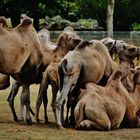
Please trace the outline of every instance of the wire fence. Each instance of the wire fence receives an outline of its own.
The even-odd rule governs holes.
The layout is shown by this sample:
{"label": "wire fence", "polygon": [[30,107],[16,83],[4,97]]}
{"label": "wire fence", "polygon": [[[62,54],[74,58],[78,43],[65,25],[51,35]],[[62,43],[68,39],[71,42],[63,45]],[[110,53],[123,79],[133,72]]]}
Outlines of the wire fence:
{"label": "wire fence", "polygon": [[[131,43],[138,46],[140,45],[140,31],[114,31],[113,36],[113,38],[117,40],[117,39],[124,40],[126,42]],[[86,40],[97,39],[103,39],[103,38],[107,37],[107,32],[105,31],[88,31],[90,30],[86,31],[85,30],[83,31],[76,31],[79,36]],[[52,38],[56,39],[58,36],[62,31],[50,31],[51,33]]]}

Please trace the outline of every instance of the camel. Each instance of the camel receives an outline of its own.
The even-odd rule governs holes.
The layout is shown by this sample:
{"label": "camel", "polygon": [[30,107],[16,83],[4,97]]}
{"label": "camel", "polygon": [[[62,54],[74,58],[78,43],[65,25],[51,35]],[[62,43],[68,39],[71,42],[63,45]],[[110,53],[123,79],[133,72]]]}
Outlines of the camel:
{"label": "camel", "polygon": [[26,106],[26,119],[27,123],[31,124],[31,119],[29,111],[30,102],[29,99],[30,98],[29,94],[30,94],[28,86],[30,84],[30,80],[34,81],[34,82],[38,80],[36,76],[35,78],[34,75],[38,75],[39,71],[40,64],[42,63],[42,55],[41,46],[37,33],[34,28],[32,22],[33,21],[29,18],[24,19],[18,26],[12,29],[9,29],[3,26],[6,22],[6,21],[3,17],[1,18],[0,19],[0,42],[1,40],[0,48],[0,52],[1,56],[0,61],[0,72],[5,74],[10,75],[16,80],[20,82],[23,88],[20,101],[20,109],[19,116],[18,120],[21,121],[22,120],[23,108],[25,104]]}
{"label": "camel", "polygon": [[76,123],[76,129],[88,129],[107,130],[119,128],[122,121],[123,121],[124,115],[130,123],[130,127],[138,127],[140,122],[138,117],[137,114],[136,114],[140,107],[140,101],[137,100],[140,95],[138,91],[136,91],[136,88],[138,89],[139,85],[140,72],[135,74],[133,78],[133,80],[136,86],[137,87],[133,89],[135,91],[134,92],[130,94],[125,88],[122,83],[121,80],[122,76],[122,72],[118,71],[115,71],[110,77],[106,86],[104,87],[91,83],[86,84],[86,88],[83,92],[79,101],[76,106],[75,110],[74,111]]}
{"label": "camel", "polygon": [[44,106],[44,114],[45,124],[48,124],[47,107],[48,99],[47,100],[47,95],[46,91],[47,91],[49,85],[53,86],[52,87],[52,97],[51,106],[54,113],[55,118],[56,118],[55,111],[55,103],[57,95],[59,89],[58,76],[58,63],[51,62],[44,72],[43,71],[43,76],[42,80],[40,84],[40,87],[38,96],[36,104],[36,122],[39,123],[40,123],[39,118],[39,111],[42,100],[43,98]]}
{"label": "camel", "polygon": [[[57,62],[60,61],[61,57],[63,57],[69,50],[73,49],[74,46],[81,41],[79,37],[76,35],[74,31],[70,30],[70,28],[65,28],[62,34],[59,35],[59,38],[57,43],[56,44],[49,41],[50,36],[49,31],[45,29],[42,29],[42,30],[38,32],[38,35],[40,40],[42,53],[43,57],[42,58],[42,62],[40,66],[41,71],[40,72],[38,76],[39,80],[37,83],[41,83],[42,77],[42,72],[44,72],[48,65],[53,61],[53,62]],[[8,98],[8,101],[15,121],[17,121],[17,118],[16,113],[14,107],[14,99],[16,95],[21,84],[19,81],[15,81],[13,84],[12,89]],[[45,109],[47,105],[46,101],[47,101],[46,96],[44,100],[44,109]],[[45,113],[45,122],[48,123],[48,118],[46,112]],[[42,98],[41,100],[39,94],[38,97],[37,101],[40,100],[42,101]],[[29,109],[33,115],[34,114],[30,107]],[[38,101],[36,105],[37,107],[38,105]],[[39,102],[39,105],[41,105],[41,102]],[[33,81],[31,84],[34,83]],[[38,120],[37,118],[36,120]]]}
{"label": "camel", "polygon": [[[60,85],[60,97],[57,99],[56,104],[56,118],[57,124],[61,130],[63,127],[61,121],[61,109],[63,101],[64,101],[69,93],[76,87],[84,88],[85,84],[88,82],[100,83],[98,82],[104,77],[108,78],[112,73],[113,72],[119,69],[125,70],[125,67],[121,67],[112,60],[108,51],[108,50],[101,41],[93,40],[89,42],[85,41],[81,42],[75,49],[67,54],[62,60],[59,65],[58,70]],[[125,61],[129,61],[130,58],[133,58],[140,55],[140,50],[137,48],[126,48],[122,51],[121,49],[119,54]],[[89,62],[89,60],[93,60]],[[124,76],[128,75],[126,74],[127,75],[122,75]],[[126,65],[128,68],[127,64]]]}

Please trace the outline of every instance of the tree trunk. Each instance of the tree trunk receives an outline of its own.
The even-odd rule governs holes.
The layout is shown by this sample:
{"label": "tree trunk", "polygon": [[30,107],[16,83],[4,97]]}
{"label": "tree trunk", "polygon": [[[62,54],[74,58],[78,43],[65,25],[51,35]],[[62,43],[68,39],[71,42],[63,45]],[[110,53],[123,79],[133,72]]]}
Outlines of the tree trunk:
{"label": "tree trunk", "polygon": [[107,32],[108,36],[113,38],[113,21],[114,7],[114,1],[116,0],[108,0],[107,14]]}

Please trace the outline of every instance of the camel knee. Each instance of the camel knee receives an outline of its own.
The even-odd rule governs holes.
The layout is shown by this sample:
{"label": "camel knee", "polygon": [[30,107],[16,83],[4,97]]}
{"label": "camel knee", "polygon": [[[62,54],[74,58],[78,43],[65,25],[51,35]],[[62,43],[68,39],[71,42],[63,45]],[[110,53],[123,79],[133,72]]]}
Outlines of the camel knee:
{"label": "camel knee", "polygon": [[94,129],[100,130],[107,131],[111,129],[111,122],[109,121],[105,121],[101,123],[96,122],[96,121],[95,121],[86,120],[82,121],[79,123],[80,124],[75,127],[78,129],[83,129],[87,130]]}
{"label": "camel knee", "polygon": [[25,104],[30,103],[28,96],[29,95],[21,95],[21,103],[25,105]]}
{"label": "camel knee", "polygon": [[55,113],[56,107],[54,103],[51,103],[51,104],[52,109]]}
{"label": "camel knee", "polygon": [[55,103],[55,107],[57,110],[61,110],[62,104],[62,102],[56,101]]}

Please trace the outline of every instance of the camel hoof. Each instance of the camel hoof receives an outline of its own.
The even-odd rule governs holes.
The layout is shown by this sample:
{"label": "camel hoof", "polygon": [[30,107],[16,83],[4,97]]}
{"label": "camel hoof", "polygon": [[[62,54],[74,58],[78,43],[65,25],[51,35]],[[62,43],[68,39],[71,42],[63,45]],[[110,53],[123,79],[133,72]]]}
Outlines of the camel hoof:
{"label": "camel hoof", "polygon": [[25,123],[24,119],[20,119],[22,120],[18,120],[19,124],[21,125],[25,125]]}
{"label": "camel hoof", "polygon": [[28,125],[32,125],[32,120],[30,119],[26,119],[27,126]]}
{"label": "camel hoof", "polygon": [[38,119],[36,119],[36,124],[39,125],[40,124],[40,120]]}
{"label": "camel hoof", "polygon": [[58,128],[60,130],[65,130],[65,128],[61,125],[59,125]]}
{"label": "camel hoof", "polygon": [[47,121],[46,119],[44,123],[47,125],[49,124],[48,118]]}
{"label": "camel hoof", "polygon": [[18,116],[14,116],[14,121],[17,122],[19,121],[17,117]]}

